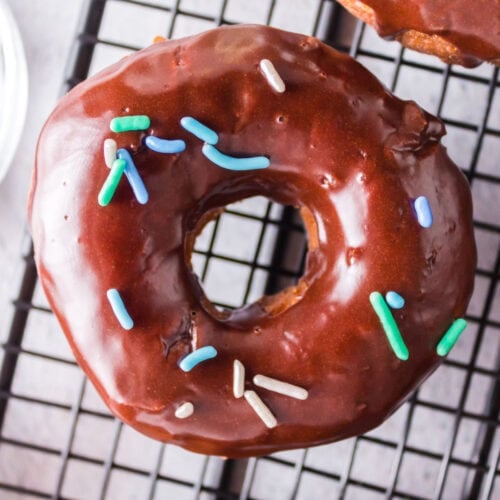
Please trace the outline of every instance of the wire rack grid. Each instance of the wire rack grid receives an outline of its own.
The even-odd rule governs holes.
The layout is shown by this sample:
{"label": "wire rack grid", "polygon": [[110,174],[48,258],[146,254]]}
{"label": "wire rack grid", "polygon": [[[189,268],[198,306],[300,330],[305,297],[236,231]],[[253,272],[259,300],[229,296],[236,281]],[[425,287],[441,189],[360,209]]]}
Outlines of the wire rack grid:
{"label": "wire rack grid", "polygon": [[[471,183],[475,209],[475,230],[479,253],[475,292],[466,317],[471,325],[440,369],[382,426],[360,437],[306,450],[295,450],[247,460],[230,460],[200,456],[144,438],[111,417],[77,366],[39,288],[30,243],[25,253],[22,278],[13,303],[11,324],[3,336],[3,360],[0,375],[0,494],[1,498],[142,498],[279,499],[340,498],[483,499],[500,497],[499,463],[500,449],[500,286],[500,169],[500,98],[498,68],[484,65],[474,71],[450,66],[379,39],[371,30],[353,19],[332,0],[275,1],[219,0],[87,0],[69,66],[65,89],[70,88],[115,59],[145,46],[156,33],[174,38],[224,24],[247,22],[267,24],[318,36],[333,46],[354,56],[400,97],[411,98],[442,118],[449,131],[444,143]],[[229,206],[221,217],[208,225],[198,239],[192,261],[210,298],[219,307],[238,307],[266,293],[272,293],[296,281],[302,272],[306,249],[300,218],[292,207],[282,207],[259,197]],[[233,276],[231,283],[221,283],[221,276]],[[143,30],[136,29],[140,17]]]}

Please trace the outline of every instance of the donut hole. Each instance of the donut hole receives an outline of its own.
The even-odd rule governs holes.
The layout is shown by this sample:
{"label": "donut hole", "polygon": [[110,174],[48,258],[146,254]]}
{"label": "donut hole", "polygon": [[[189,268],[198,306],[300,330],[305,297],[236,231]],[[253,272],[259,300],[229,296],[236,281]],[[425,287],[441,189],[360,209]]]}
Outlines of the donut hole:
{"label": "donut hole", "polygon": [[272,316],[282,313],[301,299],[308,287],[302,278],[309,248],[318,246],[314,219],[308,210],[275,203],[262,196],[254,196],[212,211],[202,217],[195,232],[196,237],[190,253],[188,244],[188,265],[196,276],[202,293],[201,301],[204,309],[217,319],[241,324],[256,323],[262,315]]}

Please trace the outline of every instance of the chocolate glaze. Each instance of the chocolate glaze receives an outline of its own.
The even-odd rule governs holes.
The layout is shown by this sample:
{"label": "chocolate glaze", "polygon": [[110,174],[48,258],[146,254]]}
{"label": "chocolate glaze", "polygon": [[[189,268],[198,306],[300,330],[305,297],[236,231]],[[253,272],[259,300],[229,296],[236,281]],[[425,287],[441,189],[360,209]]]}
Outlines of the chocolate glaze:
{"label": "chocolate glaze", "polygon": [[[407,31],[411,30],[428,35],[436,35],[455,46],[461,53],[452,57],[453,61],[471,67],[476,66],[483,61],[490,61],[500,65],[500,0],[362,0],[338,0],[356,14],[361,13],[360,8],[361,3],[373,10],[374,19],[366,19],[377,31],[384,38],[398,38]],[[421,50],[425,52],[431,52],[430,47],[434,43],[430,40],[422,44]]]}
{"label": "chocolate glaze", "polygon": [[[225,27],[186,39],[159,43],[125,59],[78,86],[60,101],[40,136],[29,208],[37,264],[44,291],[82,367],[116,416],[147,435],[203,453],[237,457],[329,442],[367,431],[382,422],[440,362],[434,348],[449,325],[464,313],[472,291],[475,254],[471,216],[471,199],[467,182],[438,141],[445,131],[442,123],[411,102],[396,99],[360,64],[314,39],[265,27]],[[257,194],[304,209],[310,244],[305,274],[297,287],[231,314],[217,314],[205,297],[188,262],[192,243],[203,222],[227,203]],[[97,195],[108,173],[102,155],[103,141],[110,136],[131,151],[151,197],[147,205],[138,205],[125,178],[108,207],[98,206]],[[219,150],[237,156],[267,155],[272,163],[268,169],[238,173],[218,168],[201,154],[202,143],[178,124],[182,116],[193,116],[219,133]],[[395,290],[406,299],[405,307],[393,313],[411,353],[407,363],[396,359],[369,301],[370,292]],[[143,147],[144,133],[111,134],[108,123],[114,116],[144,113],[152,118],[150,134],[186,141],[186,152],[162,156]],[[235,399],[232,392],[232,360],[239,359],[246,368],[246,389],[255,389],[277,418],[278,426],[268,430],[243,398]],[[302,402],[252,386],[252,378],[259,373],[307,388],[309,398]],[[118,288],[136,326],[129,332],[120,327],[105,296],[108,288]],[[177,366],[181,357],[206,344],[216,347],[219,356],[185,373]],[[434,224],[429,230],[419,227],[410,200],[425,194],[433,208]],[[258,68],[262,58],[271,60],[287,86],[283,95],[273,91]],[[183,420],[174,417],[175,409],[187,400],[194,404],[194,415]]]}

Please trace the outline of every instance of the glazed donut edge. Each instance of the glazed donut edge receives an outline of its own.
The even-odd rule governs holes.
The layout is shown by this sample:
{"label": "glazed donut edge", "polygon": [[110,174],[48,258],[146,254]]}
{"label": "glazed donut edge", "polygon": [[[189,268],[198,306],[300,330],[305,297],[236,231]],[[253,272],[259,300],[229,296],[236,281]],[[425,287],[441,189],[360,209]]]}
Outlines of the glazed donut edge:
{"label": "glazed donut edge", "polygon": [[[472,292],[476,255],[473,235],[471,194],[466,180],[439,142],[444,130],[442,123],[411,102],[396,99],[360,64],[313,38],[261,26],[237,26],[221,28],[183,39],[159,43],[126,58],[74,88],[61,101],[45,125],[39,141],[29,205],[29,214],[37,267],[46,294],[79,363],[115,415],[144,434],[206,454],[241,457],[330,442],[367,431],[385,420],[443,360],[437,349],[446,333],[463,317]],[[309,249],[304,274],[296,286],[233,312],[219,313],[210,305],[190,265],[193,241],[205,222],[227,204],[258,194],[302,209],[308,230]],[[97,202],[110,174],[128,154],[148,195],[146,202],[126,171],[107,205]],[[142,130],[110,131],[113,118],[149,117]],[[108,169],[103,156],[103,144],[111,138],[117,145],[117,163]],[[159,140],[184,142],[184,150],[170,153],[154,151]],[[285,87],[282,91],[262,67],[261,61],[269,61]],[[131,329],[117,308],[117,296],[132,323]],[[257,167],[236,170],[250,158]],[[230,158],[229,167],[220,165],[222,154]]]}
{"label": "glazed donut edge", "polygon": [[467,0],[456,0],[451,4],[445,1],[393,0],[339,0],[347,11],[375,29],[381,37],[392,40],[396,40],[406,47],[425,54],[435,55],[448,64],[456,64],[472,68],[486,62],[500,66],[500,57],[499,4],[498,0],[480,0],[474,3]]}

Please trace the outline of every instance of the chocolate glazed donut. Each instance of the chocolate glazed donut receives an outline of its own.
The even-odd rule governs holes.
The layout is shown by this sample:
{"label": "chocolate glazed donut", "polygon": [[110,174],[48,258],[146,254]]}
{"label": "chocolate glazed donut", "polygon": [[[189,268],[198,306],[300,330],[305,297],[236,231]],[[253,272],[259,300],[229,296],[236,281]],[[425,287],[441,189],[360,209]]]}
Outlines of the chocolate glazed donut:
{"label": "chocolate glazed donut", "polygon": [[380,36],[391,39],[396,39],[408,48],[440,57],[445,62],[451,64],[460,64],[467,67],[474,67],[486,61],[500,66],[500,0],[338,0],[342,5],[353,14],[376,29]]}
{"label": "chocolate glazed donut", "polygon": [[[462,318],[472,291],[475,260],[470,193],[466,180],[438,142],[444,133],[443,124],[411,102],[396,99],[361,65],[314,39],[262,26],[224,27],[197,36],[157,44],[126,58],[80,85],[63,98],[47,122],[39,142],[29,210],[37,264],[43,287],[78,361],[114,414],[146,435],[203,453],[239,457],[329,442],[367,431],[382,422],[439,364],[466,325]],[[194,240],[204,224],[230,202],[260,194],[280,203],[300,206],[307,229],[309,248],[305,273],[296,286],[236,311],[218,312],[204,294],[189,262]]]}

